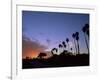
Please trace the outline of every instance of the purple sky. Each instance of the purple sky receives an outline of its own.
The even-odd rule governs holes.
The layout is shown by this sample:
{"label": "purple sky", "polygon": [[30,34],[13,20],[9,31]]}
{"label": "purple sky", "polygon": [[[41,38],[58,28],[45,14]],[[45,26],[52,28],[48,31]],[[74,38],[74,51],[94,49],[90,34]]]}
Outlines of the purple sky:
{"label": "purple sky", "polygon": [[59,48],[58,47],[59,43],[66,40],[66,38],[69,38],[70,42],[73,43],[72,33],[77,32],[75,31],[79,32],[79,37],[80,37],[79,41],[80,45],[80,51],[83,52],[87,52],[86,45],[84,40],[84,36],[82,31],[82,27],[87,23],[89,24],[89,14],[85,14],[73,13],[64,13],[48,12],[44,12],[28,11],[23,11],[22,14],[22,32],[23,36],[24,36],[28,38],[32,41],[38,42],[41,45],[45,45],[43,46],[49,47],[45,50],[50,50],[55,47]]}

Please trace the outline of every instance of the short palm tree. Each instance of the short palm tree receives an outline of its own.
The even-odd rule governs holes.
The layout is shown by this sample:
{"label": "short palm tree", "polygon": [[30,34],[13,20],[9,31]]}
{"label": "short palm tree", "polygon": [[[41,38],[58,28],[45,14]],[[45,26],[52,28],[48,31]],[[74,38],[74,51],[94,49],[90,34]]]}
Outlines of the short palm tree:
{"label": "short palm tree", "polygon": [[65,51],[66,48],[66,44],[63,40],[62,44],[64,48]]}
{"label": "short palm tree", "polygon": [[60,54],[64,51],[63,46],[62,44],[59,44],[59,52]]}
{"label": "short palm tree", "polygon": [[60,43],[59,46],[59,48],[62,48],[63,47]]}
{"label": "short palm tree", "polygon": [[57,48],[53,48],[51,51],[52,55],[56,54],[58,51],[58,49]]}

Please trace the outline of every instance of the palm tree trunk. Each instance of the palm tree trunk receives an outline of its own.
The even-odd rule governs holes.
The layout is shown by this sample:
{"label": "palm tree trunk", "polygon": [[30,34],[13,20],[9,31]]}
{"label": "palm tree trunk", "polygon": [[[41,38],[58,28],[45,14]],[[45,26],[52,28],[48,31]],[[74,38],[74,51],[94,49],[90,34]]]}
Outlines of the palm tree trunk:
{"label": "palm tree trunk", "polygon": [[78,40],[77,42],[78,52],[79,55],[80,53],[79,44]]}
{"label": "palm tree trunk", "polygon": [[68,51],[69,53],[69,44],[67,42]]}
{"label": "palm tree trunk", "polygon": [[88,44],[85,33],[84,32],[85,42],[87,47],[88,53],[89,55],[89,48]]}
{"label": "palm tree trunk", "polygon": [[74,43],[76,52],[77,54],[77,49],[75,40],[74,38]]}

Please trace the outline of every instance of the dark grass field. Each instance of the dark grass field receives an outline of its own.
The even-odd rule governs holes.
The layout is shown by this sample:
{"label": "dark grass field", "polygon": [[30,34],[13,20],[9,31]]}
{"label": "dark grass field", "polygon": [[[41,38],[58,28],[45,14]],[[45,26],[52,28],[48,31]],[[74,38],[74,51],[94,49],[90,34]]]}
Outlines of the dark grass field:
{"label": "dark grass field", "polygon": [[22,68],[25,69],[39,68],[43,68],[58,67],[68,67],[83,66],[89,66],[89,54],[82,54],[72,55],[61,53],[63,54],[58,55],[54,55],[51,57],[47,59],[41,58],[43,59],[34,58],[36,59],[32,58],[34,59],[23,59],[22,62]]}

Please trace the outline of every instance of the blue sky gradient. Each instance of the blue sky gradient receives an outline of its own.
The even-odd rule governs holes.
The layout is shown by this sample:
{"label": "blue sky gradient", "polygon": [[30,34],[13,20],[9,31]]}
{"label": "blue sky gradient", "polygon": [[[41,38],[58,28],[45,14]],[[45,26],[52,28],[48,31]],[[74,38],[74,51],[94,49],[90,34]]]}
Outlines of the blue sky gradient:
{"label": "blue sky gradient", "polygon": [[[84,35],[82,31],[82,27],[87,23],[89,24],[89,14],[72,13],[66,13],[50,12],[45,12],[27,11],[23,11],[22,14],[22,32],[23,36],[25,36],[33,41],[37,41],[38,42],[42,45],[47,46],[47,51],[50,50],[55,47],[58,48],[58,46],[61,42],[66,40],[66,38],[70,38],[69,39],[73,46],[74,45],[73,42],[72,33],[77,32],[75,31],[79,32],[79,40],[80,50],[82,54],[83,52],[87,53],[87,50],[86,45],[84,39]],[[74,46],[73,49],[74,51]]]}

